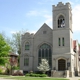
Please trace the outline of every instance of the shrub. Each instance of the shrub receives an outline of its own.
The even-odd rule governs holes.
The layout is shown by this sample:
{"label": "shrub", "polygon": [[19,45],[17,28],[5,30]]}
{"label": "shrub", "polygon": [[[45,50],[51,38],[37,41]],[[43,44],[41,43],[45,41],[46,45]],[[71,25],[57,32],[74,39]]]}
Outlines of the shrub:
{"label": "shrub", "polygon": [[37,77],[47,77],[47,75],[45,74],[39,74],[31,73],[33,74],[27,73],[25,76]]}
{"label": "shrub", "polygon": [[43,72],[41,71],[37,71],[34,73],[39,74],[43,74]]}
{"label": "shrub", "polygon": [[30,76],[30,74],[28,73],[24,76]]}
{"label": "shrub", "polygon": [[40,77],[47,77],[47,75],[45,74],[40,74]]}

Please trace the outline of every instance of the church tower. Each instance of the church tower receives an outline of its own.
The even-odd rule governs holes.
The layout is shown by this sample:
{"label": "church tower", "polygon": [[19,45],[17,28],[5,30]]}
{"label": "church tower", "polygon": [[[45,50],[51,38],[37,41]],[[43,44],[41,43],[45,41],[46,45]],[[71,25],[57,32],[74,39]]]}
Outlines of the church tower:
{"label": "church tower", "polygon": [[53,26],[53,49],[52,64],[52,68],[57,70],[58,71],[63,71],[67,69],[71,70],[70,71],[71,76],[72,76],[72,72],[74,72],[74,68],[73,64],[75,63],[72,63],[74,59],[73,53],[72,38],[72,33],[73,35],[72,28],[72,14],[71,9],[72,11],[70,3],[63,4],[62,2],[59,2],[56,7],[54,4],[52,7],[53,8],[52,12],[53,18],[52,16],[53,22],[52,20]]}
{"label": "church tower", "polygon": [[71,7],[69,3],[66,3],[65,5],[61,2],[59,2],[57,6],[53,5],[53,50],[54,48],[53,52],[55,52],[52,54],[58,54],[56,53],[62,54],[70,52],[71,54],[72,46],[72,32],[73,34],[72,29],[72,18]]}

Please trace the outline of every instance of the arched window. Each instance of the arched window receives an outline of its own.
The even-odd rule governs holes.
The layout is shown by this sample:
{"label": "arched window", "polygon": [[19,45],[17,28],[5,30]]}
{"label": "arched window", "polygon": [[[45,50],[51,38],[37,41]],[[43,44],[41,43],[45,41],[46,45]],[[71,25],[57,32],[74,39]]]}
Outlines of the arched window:
{"label": "arched window", "polygon": [[38,51],[38,64],[41,63],[41,59],[47,59],[50,67],[51,69],[52,63],[52,54],[51,47],[47,44],[45,43],[41,45]]}
{"label": "arched window", "polygon": [[29,42],[26,42],[25,45],[25,50],[29,50],[30,48]]}
{"label": "arched window", "polygon": [[63,16],[61,14],[58,19],[58,28],[62,28],[65,27],[65,20]]}

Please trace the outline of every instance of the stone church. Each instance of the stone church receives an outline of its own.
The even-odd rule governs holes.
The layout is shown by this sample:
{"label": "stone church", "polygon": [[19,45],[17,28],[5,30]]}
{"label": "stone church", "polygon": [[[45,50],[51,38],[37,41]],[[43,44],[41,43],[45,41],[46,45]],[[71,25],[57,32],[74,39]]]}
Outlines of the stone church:
{"label": "stone church", "polygon": [[[38,71],[37,67],[41,61],[41,59],[47,59],[49,63],[50,69],[52,72],[52,76],[56,76],[56,75],[58,76],[62,75],[64,71],[69,71],[65,73],[70,75],[68,76],[72,76],[71,77],[75,75],[78,75],[79,71],[79,61],[80,45],[79,47],[78,42],[77,40],[73,40],[72,22],[72,9],[70,3],[67,3],[65,4],[61,2],[60,1],[57,5],[53,5],[52,8],[52,25],[53,23],[52,28],[54,29],[51,29],[45,22],[38,31],[34,34],[33,34],[26,32],[26,33],[22,35],[21,43],[21,47],[20,64],[20,69],[24,71],[24,72],[35,71],[33,72]],[[55,70],[55,74],[54,73]]]}

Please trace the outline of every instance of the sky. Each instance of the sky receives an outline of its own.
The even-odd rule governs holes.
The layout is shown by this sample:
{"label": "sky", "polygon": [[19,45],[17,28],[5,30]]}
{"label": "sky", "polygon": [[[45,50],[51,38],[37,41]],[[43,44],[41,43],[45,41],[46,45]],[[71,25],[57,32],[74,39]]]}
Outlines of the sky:
{"label": "sky", "polygon": [[11,37],[12,34],[22,30],[25,31],[32,33],[36,33],[37,30],[45,23],[51,27],[52,29],[52,5],[57,5],[59,1],[60,2],[63,2],[65,4],[66,2],[70,2],[71,3],[72,11],[72,17],[73,21],[72,19],[73,34],[73,38],[74,40],[78,40],[80,44],[80,24],[79,26],[80,20],[79,22],[80,16],[80,0],[0,0],[0,32],[4,32],[7,36]]}

